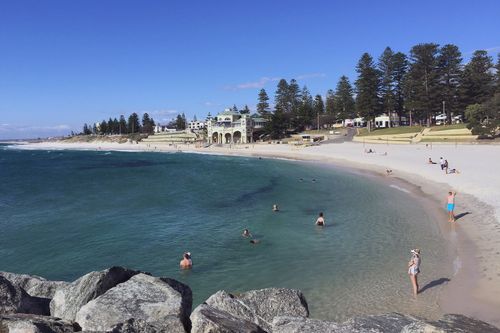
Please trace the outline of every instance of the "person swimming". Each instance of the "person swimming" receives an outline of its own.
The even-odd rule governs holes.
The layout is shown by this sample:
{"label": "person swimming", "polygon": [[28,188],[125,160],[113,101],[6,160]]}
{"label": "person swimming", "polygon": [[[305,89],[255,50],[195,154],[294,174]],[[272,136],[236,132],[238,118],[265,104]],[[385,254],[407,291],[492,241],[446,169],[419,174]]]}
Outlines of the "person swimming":
{"label": "person swimming", "polygon": [[250,241],[251,244],[256,244],[260,243],[260,240],[256,239],[253,239],[251,240]]}
{"label": "person swimming", "polygon": [[323,212],[320,212],[318,217],[315,223],[318,226],[325,226],[326,224],[324,219]]}
{"label": "person swimming", "polygon": [[274,204],[272,210],[275,212],[279,211],[279,208],[277,204]]}
{"label": "person swimming", "polygon": [[190,252],[186,252],[183,254],[183,258],[180,262],[180,265],[181,269],[188,269],[192,268],[193,263],[192,265],[191,253]]}
{"label": "person swimming", "polygon": [[248,229],[244,229],[243,234],[242,232],[242,236],[246,238],[251,237],[252,237],[252,236]]}

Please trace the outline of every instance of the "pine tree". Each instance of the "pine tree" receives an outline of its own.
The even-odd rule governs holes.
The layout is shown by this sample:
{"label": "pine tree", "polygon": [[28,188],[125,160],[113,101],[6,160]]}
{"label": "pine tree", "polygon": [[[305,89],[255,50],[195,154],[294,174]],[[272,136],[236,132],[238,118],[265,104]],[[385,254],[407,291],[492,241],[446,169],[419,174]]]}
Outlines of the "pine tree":
{"label": "pine tree", "polygon": [[314,99],[314,113],[317,115],[323,115],[325,111],[325,108],[322,96],[319,94],[317,94]]}
{"label": "pine tree", "polygon": [[298,114],[298,116],[294,118],[293,126],[299,131],[303,130],[311,125],[314,117],[313,99],[307,87],[305,85],[301,92],[301,99]]}
{"label": "pine tree", "polygon": [[236,105],[234,104],[232,108],[232,111],[236,113],[238,112],[238,109]]}
{"label": "pine tree", "polygon": [[257,113],[262,117],[268,119],[270,115],[269,103],[268,102],[269,98],[265,90],[266,89],[261,89],[258,96]]}
{"label": "pine tree", "polygon": [[241,114],[250,114],[251,111],[250,110],[248,106],[249,105],[245,105],[243,110],[240,111]]}
{"label": "pine tree", "polygon": [[458,47],[451,44],[447,44],[440,48],[437,60],[439,75],[440,94],[443,102],[443,108],[447,116],[448,123],[451,123],[451,114],[457,114],[460,110],[459,97],[459,93],[458,89],[460,85],[460,81],[462,74],[462,70],[461,61],[462,63],[461,53]]}
{"label": "pine tree", "polygon": [[154,121],[150,118],[148,113],[144,113],[143,115],[142,122],[142,127],[141,131],[144,133],[149,133],[149,134],[153,133],[154,129]]}
{"label": "pine tree", "polygon": [[327,92],[326,97],[325,108],[325,112],[329,115],[335,115],[335,101],[334,103],[335,94],[333,90],[331,89],[330,88]]}
{"label": "pine tree", "polygon": [[297,116],[299,112],[299,108],[301,100],[300,95],[300,88],[296,80],[295,79],[291,79],[289,84],[288,87],[288,96],[289,110],[288,112],[293,116]]}
{"label": "pine tree", "polygon": [[104,120],[102,120],[101,124],[100,122],[99,130],[99,134],[103,135],[107,134],[108,129],[107,128],[107,122]]}
{"label": "pine tree", "polygon": [[128,123],[128,133],[136,133],[140,132],[140,126],[139,119],[138,115],[134,112],[129,116]]}
{"label": "pine tree", "polygon": [[281,79],[278,83],[277,88],[275,94],[275,111],[281,110],[279,111],[281,111],[285,114],[289,112],[290,111],[289,104],[289,87],[287,82],[285,79]]}
{"label": "pine tree", "polygon": [[176,118],[175,125],[176,130],[184,130],[185,128],[185,122],[183,118],[183,115],[179,114],[178,114]]}
{"label": "pine tree", "polygon": [[371,123],[380,112],[379,85],[379,74],[375,66],[372,58],[368,53],[364,53],[358,63],[356,70],[358,74],[358,78],[355,83],[357,92],[356,99],[356,109],[359,116],[364,117],[368,124],[369,131],[371,127]]}
{"label": "pine tree", "polygon": [[110,117],[107,123],[107,134],[114,134],[113,120],[110,118],[112,117]]}
{"label": "pine tree", "polygon": [[410,109],[414,111],[414,116],[421,121],[426,121],[429,126],[432,121],[432,115],[441,112],[441,102],[439,92],[439,74],[437,68],[437,60],[438,44],[426,43],[428,44],[420,44],[413,46],[410,52],[410,66],[406,82],[407,98],[407,104]]}
{"label": "pine tree", "polygon": [[393,55],[393,85],[394,105],[394,109],[398,115],[400,121],[405,112],[404,104],[405,102],[405,93],[404,89],[405,85],[405,81],[408,69],[408,62],[405,53],[398,52]]}
{"label": "pine tree", "polygon": [[495,67],[496,69],[496,92],[500,92],[500,52],[497,56],[497,63]]}
{"label": "pine tree", "polygon": [[120,117],[118,129],[118,133],[121,134],[127,134],[128,132],[128,127],[127,122],[124,116],[125,115],[120,115]]}
{"label": "pine tree", "polygon": [[465,65],[462,77],[460,90],[462,99],[462,106],[465,106],[473,104],[480,104],[486,101],[492,97],[494,89],[494,77],[491,71],[493,67],[493,59],[483,50],[479,50],[474,52],[473,56],[468,64]]}
{"label": "pine tree", "polygon": [[383,53],[379,58],[378,65],[378,69],[380,73],[380,92],[381,104],[381,112],[386,114],[390,116],[395,109],[395,104],[396,104],[394,92],[394,53],[390,47],[386,47]]}
{"label": "pine tree", "polygon": [[345,76],[341,76],[337,84],[334,99],[334,109],[336,113],[336,119],[350,119],[355,117],[355,103],[353,95],[353,89],[350,83],[348,78]]}

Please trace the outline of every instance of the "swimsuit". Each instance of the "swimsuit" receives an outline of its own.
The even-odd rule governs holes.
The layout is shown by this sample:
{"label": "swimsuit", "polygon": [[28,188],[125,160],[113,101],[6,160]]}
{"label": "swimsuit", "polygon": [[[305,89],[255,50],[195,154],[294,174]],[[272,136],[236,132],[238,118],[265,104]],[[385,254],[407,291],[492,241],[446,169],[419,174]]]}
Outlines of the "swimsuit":
{"label": "swimsuit", "polygon": [[447,211],[452,212],[454,209],[454,204],[452,203],[448,203],[447,206]]}
{"label": "swimsuit", "polygon": [[418,256],[414,255],[412,258],[413,264],[409,267],[408,272],[408,274],[413,275],[415,275],[419,273],[420,272],[419,267],[420,263],[420,259]]}

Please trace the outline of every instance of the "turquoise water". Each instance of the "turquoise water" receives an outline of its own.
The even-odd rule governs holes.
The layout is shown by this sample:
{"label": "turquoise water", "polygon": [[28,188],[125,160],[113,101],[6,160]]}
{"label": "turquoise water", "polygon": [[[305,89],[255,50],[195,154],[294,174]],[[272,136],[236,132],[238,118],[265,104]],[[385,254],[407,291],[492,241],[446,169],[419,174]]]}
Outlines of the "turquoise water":
{"label": "turquoise water", "polygon": [[[340,320],[359,314],[401,311],[423,314],[436,313],[437,288],[430,288],[417,301],[411,300],[409,281],[405,271],[410,248],[423,248],[422,284],[447,275],[449,269],[447,251],[436,224],[414,197],[377,178],[307,163],[249,158],[185,154],[108,152],[98,151],[54,151],[7,149],[0,147],[0,270],[41,275],[50,279],[72,280],[90,271],[121,265],[177,279],[190,285],[193,290],[195,306],[220,289],[236,292],[273,286],[302,289],[308,300],[313,317]],[[184,251],[192,251],[194,268],[187,272],[179,270],[178,264]],[[246,227],[262,242],[254,246],[239,235]],[[327,228],[313,226],[319,210],[325,213]],[[273,213],[270,208],[275,202],[281,207],[281,212]]]}

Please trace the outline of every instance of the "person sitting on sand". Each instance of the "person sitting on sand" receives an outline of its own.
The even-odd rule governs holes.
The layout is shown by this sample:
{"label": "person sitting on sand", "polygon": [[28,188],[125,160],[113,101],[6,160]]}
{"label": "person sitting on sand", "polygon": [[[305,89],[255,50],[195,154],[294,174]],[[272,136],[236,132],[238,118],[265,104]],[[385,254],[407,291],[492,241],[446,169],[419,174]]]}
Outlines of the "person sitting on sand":
{"label": "person sitting on sand", "polygon": [[428,162],[428,164],[438,164],[436,162],[432,161],[431,157],[429,157]]}
{"label": "person sitting on sand", "polygon": [[449,170],[448,169],[448,174],[452,174],[457,173],[455,174],[460,174],[459,170],[458,170],[454,168]]}
{"label": "person sitting on sand", "polygon": [[447,209],[449,217],[448,222],[455,222],[454,210],[455,204],[455,197],[457,193],[455,192],[450,191],[448,192],[447,203]]}
{"label": "person sitting on sand", "polygon": [[318,217],[315,223],[318,226],[324,226],[326,225],[325,222],[323,215],[323,212],[320,212]]}
{"label": "person sitting on sand", "polygon": [[274,204],[272,208],[273,211],[275,212],[279,211],[279,208],[277,204]]}
{"label": "person sitting on sand", "polygon": [[191,253],[190,252],[186,252],[183,254],[183,258],[180,262],[180,265],[181,269],[188,269],[192,268],[193,263],[192,265]]}
{"label": "person sitting on sand", "polygon": [[414,296],[417,296],[419,289],[417,277],[420,271],[419,269],[421,260],[420,255],[420,250],[418,249],[412,249],[411,252],[412,256],[408,264],[408,272],[413,288],[413,292]]}
{"label": "person sitting on sand", "polygon": [[248,229],[244,229],[243,233],[242,234],[243,237],[247,238],[252,236]]}
{"label": "person sitting on sand", "polygon": [[393,169],[386,169],[386,172],[387,176],[391,175],[393,171],[391,170]]}

